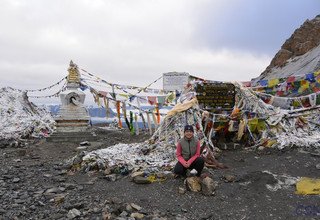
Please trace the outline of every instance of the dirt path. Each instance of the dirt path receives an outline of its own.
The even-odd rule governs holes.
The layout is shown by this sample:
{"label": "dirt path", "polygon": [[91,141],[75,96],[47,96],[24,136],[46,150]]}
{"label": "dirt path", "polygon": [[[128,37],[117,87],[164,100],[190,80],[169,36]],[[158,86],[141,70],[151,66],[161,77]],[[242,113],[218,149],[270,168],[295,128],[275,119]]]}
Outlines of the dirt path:
{"label": "dirt path", "polygon": [[[200,193],[188,192],[184,194],[178,194],[178,187],[183,186],[183,179],[170,179],[163,182],[144,185],[135,184],[125,177],[115,181],[107,181],[102,173],[84,173],[80,172],[72,173],[64,168],[65,160],[75,155],[79,143],[48,143],[44,140],[21,148],[0,148],[0,196],[1,200],[0,211],[1,219],[101,219],[111,212],[118,214],[118,219],[135,219],[128,217],[133,212],[127,204],[135,203],[143,209],[135,211],[144,214],[144,219],[300,219],[304,218],[315,219],[320,216],[320,196],[307,196],[295,195],[295,186],[276,184],[285,179],[284,174],[288,177],[299,177],[304,176],[320,178],[320,170],[315,167],[320,163],[319,157],[298,151],[297,149],[283,152],[276,151],[264,152],[249,152],[244,150],[224,151],[219,160],[231,167],[227,170],[204,170],[218,183],[215,196],[205,196]],[[136,142],[145,140],[148,136],[132,136],[125,132],[109,132],[101,142],[91,142],[90,150],[102,148],[121,142],[126,143]]]}

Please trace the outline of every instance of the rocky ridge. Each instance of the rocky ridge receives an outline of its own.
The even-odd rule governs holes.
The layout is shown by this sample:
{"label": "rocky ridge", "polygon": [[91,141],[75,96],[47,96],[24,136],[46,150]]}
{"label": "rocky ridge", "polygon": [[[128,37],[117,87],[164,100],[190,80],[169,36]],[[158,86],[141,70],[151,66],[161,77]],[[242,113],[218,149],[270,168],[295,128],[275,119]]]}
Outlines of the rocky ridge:
{"label": "rocky ridge", "polygon": [[280,76],[285,77],[291,75],[302,75],[311,72],[317,71],[320,67],[320,14],[311,20],[307,20],[297,29],[296,29],[289,39],[287,39],[280,49],[276,54],[272,60],[270,64],[266,69],[256,80],[275,78]]}

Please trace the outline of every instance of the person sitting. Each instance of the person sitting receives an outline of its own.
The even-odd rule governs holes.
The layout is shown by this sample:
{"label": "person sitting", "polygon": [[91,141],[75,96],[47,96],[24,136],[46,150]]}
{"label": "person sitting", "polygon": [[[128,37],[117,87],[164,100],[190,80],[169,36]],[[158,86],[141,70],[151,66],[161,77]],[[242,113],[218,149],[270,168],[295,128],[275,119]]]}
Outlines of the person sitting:
{"label": "person sitting", "polygon": [[184,128],[184,137],[179,140],[176,146],[176,154],[178,161],[175,166],[174,169],[174,173],[179,176],[186,176],[186,174],[188,169],[190,170],[195,169],[197,172],[196,176],[200,177],[202,171],[204,167],[204,160],[201,156],[200,151],[200,141],[194,137],[194,131],[192,126],[187,124]]}

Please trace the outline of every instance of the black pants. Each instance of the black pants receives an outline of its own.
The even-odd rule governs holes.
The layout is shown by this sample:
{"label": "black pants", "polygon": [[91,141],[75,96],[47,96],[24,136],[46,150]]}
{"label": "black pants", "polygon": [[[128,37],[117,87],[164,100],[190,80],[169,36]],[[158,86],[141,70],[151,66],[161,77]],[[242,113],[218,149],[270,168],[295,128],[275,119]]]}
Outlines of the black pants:
{"label": "black pants", "polygon": [[178,161],[174,168],[174,173],[179,175],[186,176],[186,173],[188,169],[192,170],[193,169],[197,170],[197,176],[200,176],[202,171],[204,167],[204,159],[202,157],[198,157],[190,166],[189,168],[186,168]]}

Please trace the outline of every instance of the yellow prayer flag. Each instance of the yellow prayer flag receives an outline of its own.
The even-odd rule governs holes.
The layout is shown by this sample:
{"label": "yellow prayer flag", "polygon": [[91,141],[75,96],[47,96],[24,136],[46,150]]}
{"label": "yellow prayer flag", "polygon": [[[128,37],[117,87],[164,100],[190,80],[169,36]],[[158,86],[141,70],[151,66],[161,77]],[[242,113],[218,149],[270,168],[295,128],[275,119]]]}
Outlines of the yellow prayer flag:
{"label": "yellow prayer flag", "polygon": [[268,87],[273,87],[277,85],[278,85],[279,81],[279,79],[270,79],[268,82]]}
{"label": "yellow prayer flag", "polygon": [[119,94],[119,95],[128,99],[129,97],[129,95],[125,94]]}
{"label": "yellow prayer flag", "polygon": [[254,132],[257,128],[258,122],[258,118],[252,118],[254,119],[249,119],[248,121],[248,125],[251,132]]}
{"label": "yellow prayer flag", "polygon": [[302,86],[304,90],[309,88],[310,84],[309,81],[305,80],[302,80],[300,86],[301,84],[301,88]]}

